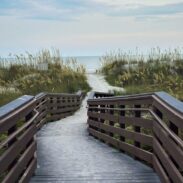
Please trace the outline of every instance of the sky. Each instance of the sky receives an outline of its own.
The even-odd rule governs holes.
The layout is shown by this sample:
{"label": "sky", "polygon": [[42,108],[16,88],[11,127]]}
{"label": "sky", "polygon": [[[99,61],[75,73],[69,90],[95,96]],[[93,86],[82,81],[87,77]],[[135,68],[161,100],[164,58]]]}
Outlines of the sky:
{"label": "sky", "polygon": [[109,51],[118,49],[127,50],[135,50],[137,46],[142,51],[147,52],[150,48],[159,46],[160,48],[164,49],[168,48],[183,47],[183,0],[0,0],[0,56],[6,57],[9,53],[16,54],[24,53],[27,51],[31,53],[35,53],[40,50],[46,48],[59,48],[63,56],[94,56],[101,55]]}

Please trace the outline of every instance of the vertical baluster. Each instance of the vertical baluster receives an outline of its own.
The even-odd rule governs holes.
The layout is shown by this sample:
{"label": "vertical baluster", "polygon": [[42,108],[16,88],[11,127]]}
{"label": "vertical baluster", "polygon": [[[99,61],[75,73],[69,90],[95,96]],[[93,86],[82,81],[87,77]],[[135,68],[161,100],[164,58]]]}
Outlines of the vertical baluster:
{"label": "vertical baluster", "polygon": [[[93,127],[89,124],[89,120],[92,118],[88,115],[87,114],[88,118],[88,123],[87,121],[88,125],[88,129]],[[92,107],[88,102],[88,112],[92,112],[92,110],[91,107]],[[91,135],[90,131],[89,134],[90,135]]]}
{"label": "vertical baluster", "polygon": [[[123,117],[125,117],[125,111],[123,110],[121,110],[120,113],[119,115]],[[120,128],[125,129],[125,123],[120,123]],[[125,137],[124,136],[120,136],[120,139],[121,141],[125,141]],[[120,105],[120,107],[121,109],[125,109],[125,105]]]}
{"label": "vertical baluster", "polygon": [[[154,114],[155,112],[157,116],[161,119],[163,119],[163,115],[161,111],[154,106],[153,107]],[[157,139],[154,133],[153,131],[154,138],[155,137]],[[161,143],[160,141],[159,143]]]}
{"label": "vertical baluster", "polygon": [[[112,116],[114,114],[114,110],[110,109],[109,112]],[[109,121],[109,125],[112,126],[114,126],[114,122],[113,121]],[[109,133],[109,134],[112,138],[114,134],[113,133]],[[110,108],[114,108],[114,105],[109,105]]]}
{"label": "vertical baluster", "polygon": [[[9,129],[8,132],[8,136],[14,133],[17,129],[17,125],[15,125]],[[9,147],[18,139],[16,137],[14,138],[10,141],[8,143],[8,147]],[[9,164],[8,171],[13,167],[16,162],[16,160],[14,160],[10,165]]]}
{"label": "vertical baluster", "polygon": [[[134,131],[140,133],[141,132],[141,128],[138,126],[134,126]],[[135,111],[135,117],[136,117],[140,118],[141,116],[141,111]],[[135,146],[140,148],[141,144],[140,146],[140,142],[134,141],[134,144]],[[141,108],[141,105],[135,105],[135,108]]]}
{"label": "vertical baluster", "polygon": [[[101,113],[105,113],[105,109],[101,109],[100,112]],[[100,122],[103,123],[106,121],[104,119],[100,119]],[[101,108],[105,108],[105,105],[100,105]],[[104,133],[105,133],[105,131],[101,129],[101,132]]]}
{"label": "vertical baluster", "polygon": [[[95,106],[96,108],[92,110],[97,113],[98,113],[98,109],[99,105],[98,104]],[[97,118],[94,118],[95,121],[99,123],[100,123],[100,119],[96,117]],[[99,130],[96,126],[94,129],[98,131],[100,131],[100,128]]]}

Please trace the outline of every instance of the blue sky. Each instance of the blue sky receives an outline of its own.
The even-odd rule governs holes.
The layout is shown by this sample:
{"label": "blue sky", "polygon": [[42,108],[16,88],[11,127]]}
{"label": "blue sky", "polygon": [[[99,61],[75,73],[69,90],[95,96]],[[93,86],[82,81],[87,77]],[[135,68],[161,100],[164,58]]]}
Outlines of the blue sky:
{"label": "blue sky", "polygon": [[49,48],[54,47],[59,48],[64,56],[85,55],[100,55],[111,50],[115,50],[119,48],[125,50],[138,48],[145,52],[152,47],[160,46],[162,48],[166,48],[183,47],[183,0],[1,0],[0,5],[0,56],[6,56],[10,53],[23,53],[26,51],[33,52],[33,53],[43,48]]}

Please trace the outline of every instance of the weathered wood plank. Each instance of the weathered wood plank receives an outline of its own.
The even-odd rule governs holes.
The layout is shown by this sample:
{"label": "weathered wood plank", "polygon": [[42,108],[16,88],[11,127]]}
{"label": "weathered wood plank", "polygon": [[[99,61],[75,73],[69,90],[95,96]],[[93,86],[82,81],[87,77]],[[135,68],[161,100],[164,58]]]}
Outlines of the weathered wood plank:
{"label": "weathered wood plank", "polygon": [[153,166],[155,170],[159,176],[162,183],[171,183],[171,182],[162,166],[161,165],[159,161],[155,155],[153,155]]}
{"label": "weathered wood plank", "polygon": [[152,144],[153,138],[151,136],[135,132],[130,131],[120,128],[108,125],[98,122],[97,122],[93,120],[88,120],[88,124],[92,126],[96,127],[103,130],[107,132],[111,132],[118,135],[123,136],[126,138],[130,139],[135,140],[142,143],[142,144],[152,146]]}
{"label": "weathered wood plank", "polygon": [[36,132],[36,128],[35,125],[31,125],[33,126],[29,128],[23,133],[23,135],[19,137],[17,141],[6,150],[0,157],[0,174],[7,169],[10,164],[15,160],[21,151],[25,148],[26,148],[27,143],[31,140]]}
{"label": "weathered wood plank", "polygon": [[26,150],[19,159],[17,163],[15,165],[8,173],[2,183],[12,183],[17,181],[19,177],[26,168],[29,162],[34,156],[34,154],[36,150],[36,144],[34,141]]}
{"label": "weathered wood plank", "polygon": [[160,160],[163,165],[163,166],[166,170],[171,178],[175,183],[179,183],[183,182],[183,178],[181,174],[176,167],[168,155],[158,141],[159,140],[154,139],[153,146],[155,148],[153,148],[157,156]]}
{"label": "weathered wood plank", "polygon": [[154,132],[163,145],[163,147],[169,154],[179,166],[183,171],[183,151],[181,149],[169,136],[160,126],[159,124],[155,123],[154,122],[153,130],[154,128]]}

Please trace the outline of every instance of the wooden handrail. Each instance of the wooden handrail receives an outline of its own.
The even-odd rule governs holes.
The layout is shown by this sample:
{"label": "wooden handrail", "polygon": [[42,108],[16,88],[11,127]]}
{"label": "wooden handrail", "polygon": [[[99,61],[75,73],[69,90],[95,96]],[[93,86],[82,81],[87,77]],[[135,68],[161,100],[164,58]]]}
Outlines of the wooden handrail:
{"label": "wooden handrail", "polygon": [[106,110],[121,111],[149,111],[149,109],[147,108],[116,108],[102,107],[91,107],[87,106],[86,108],[91,109],[102,110]]}
{"label": "wooden handrail", "polygon": [[35,115],[28,121],[17,130],[15,132],[8,136],[6,140],[5,140],[1,143],[0,144],[0,149],[4,147],[6,145],[18,135],[24,130],[31,125],[38,116],[39,114],[39,112],[34,109],[33,111],[35,111]]}
{"label": "wooden handrail", "polygon": [[[162,182],[182,183],[183,181],[183,129],[183,103],[164,92],[159,92],[124,96],[110,97],[101,94],[97,92],[97,99],[95,96],[95,92],[93,92],[88,101],[88,123],[89,127],[88,130],[90,134],[115,147],[127,152],[134,157],[136,157],[147,163],[154,168],[160,177]],[[151,143],[147,141],[147,135],[153,139]]]}
{"label": "wooden handrail", "polygon": [[81,90],[75,94],[67,94],[59,93],[55,94],[51,93],[41,93],[35,96],[23,96],[0,108],[0,182],[4,183],[23,182],[28,182],[30,178],[36,167],[37,158],[36,153],[36,139],[35,137],[36,133],[46,122],[58,120],[72,114],[80,107],[83,96],[84,98],[84,94]]}
{"label": "wooden handrail", "polygon": [[163,122],[156,114],[156,113],[151,110],[148,111],[152,114],[153,118],[154,116],[155,122],[157,122],[162,128],[162,129],[166,131],[169,135],[179,146],[180,147],[181,147],[183,151],[183,142],[180,138],[179,136],[175,135],[175,133],[170,130],[167,126],[167,124],[166,126],[164,122],[163,124]]}

